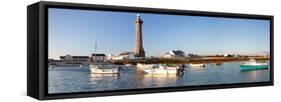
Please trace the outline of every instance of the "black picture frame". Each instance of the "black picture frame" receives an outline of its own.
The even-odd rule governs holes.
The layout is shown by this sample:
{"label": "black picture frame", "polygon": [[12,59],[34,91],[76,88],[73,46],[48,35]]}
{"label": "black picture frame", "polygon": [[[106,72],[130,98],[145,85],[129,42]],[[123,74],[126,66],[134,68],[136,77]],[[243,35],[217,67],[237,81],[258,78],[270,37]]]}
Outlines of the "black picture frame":
{"label": "black picture frame", "polygon": [[[274,70],[273,72],[274,67],[273,65],[274,61],[273,34],[274,33],[273,16],[271,15],[260,15],[248,14],[228,13],[214,12],[196,11],[165,9],[150,8],[136,7],[114,6],[110,5],[99,5],[89,4],[73,3],[51,2],[45,1],[41,1],[36,3],[32,4],[27,7],[27,56],[27,95],[40,100],[55,99],[70,98],[93,97],[100,96],[121,95],[136,94],[153,93],[168,92],[181,91],[202,90],[211,89],[234,88],[242,87],[265,86],[270,86],[274,84],[273,78]],[[48,8],[68,8],[73,9],[94,10],[111,11],[134,12],[148,13],[161,14],[184,15],[195,16],[218,17],[233,18],[258,19],[270,20],[270,82],[241,83],[237,84],[206,85],[195,86],[173,87],[157,88],[135,89],[122,90],[106,91],[84,92],[71,93],[55,94],[48,94],[48,67],[47,69],[48,57]]]}

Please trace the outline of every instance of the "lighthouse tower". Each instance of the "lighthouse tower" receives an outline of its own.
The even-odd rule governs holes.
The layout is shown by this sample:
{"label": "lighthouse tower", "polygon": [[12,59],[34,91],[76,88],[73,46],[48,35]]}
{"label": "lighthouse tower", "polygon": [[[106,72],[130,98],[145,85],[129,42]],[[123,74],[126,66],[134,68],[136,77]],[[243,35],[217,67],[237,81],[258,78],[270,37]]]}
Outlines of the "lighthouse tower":
{"label": "lighthouse tower", "polygon": [[145,57],[145,52],[143,48],[142,37],[142,27],[143,21],[142,21],[140,16],[138,13],[135,23],[136,33],[136,37],[135,41],[136,39],[135,46],[135,57]]}

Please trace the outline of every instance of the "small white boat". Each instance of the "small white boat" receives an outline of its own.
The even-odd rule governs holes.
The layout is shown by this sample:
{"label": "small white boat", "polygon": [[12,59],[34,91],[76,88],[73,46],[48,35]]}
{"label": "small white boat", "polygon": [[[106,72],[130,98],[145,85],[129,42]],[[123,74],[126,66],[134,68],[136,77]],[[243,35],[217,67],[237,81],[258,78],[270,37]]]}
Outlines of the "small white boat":
{"label": "small white boat", "polygon": [[102,64],[100,63],[98,64],[91,64],[90,67],[91,73],[96,74],[118,74],[120,69],[119,66],[113,64],[103,63]]}
{"label": "small white boat", "polygon": [[171,65],[163,64],[158,64],[158,66],[154,66],[151,68],[143,69],[143,71],[149,74],[177,74],[177,70],[179,69],[179,66],[173,65],[169,64]]}
{"label": "small white boat", "polygon": [[190,67],[205,67],[205,65],[203,64],[190,64]]}
{"label": "small white boat", "polygon": [[126,67],[131,67],[133,65],[131,64],[125,64]]}
{"label": "small white boat", "polygon": [[154,67],[158,66],[158,64],[145,64],[137,63],[136,67],[138,68],[145,69],[150,69]]}
{"label": "small white boat", "polygon": [[[118,74],[120,69],[120,66],[105,62],[96,62],[96,60],[94,60],[93,63],[90,64],[90,69],[91,73],[96,74]],[[97,43],[95,43],[95,54],[97,51]],[[95,56],[96,58],[96,53]]]}

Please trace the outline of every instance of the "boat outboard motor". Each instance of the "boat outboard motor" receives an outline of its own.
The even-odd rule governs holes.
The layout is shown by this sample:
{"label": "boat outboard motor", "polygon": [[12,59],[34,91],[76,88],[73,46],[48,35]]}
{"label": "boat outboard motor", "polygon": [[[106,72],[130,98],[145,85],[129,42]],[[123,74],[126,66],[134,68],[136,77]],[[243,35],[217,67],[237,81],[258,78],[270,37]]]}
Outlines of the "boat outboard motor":
{"label": "boat outboard motor", "polygon": [[184,64],[180,66],[179,65],[179,69],[177,69],[177,73],[180,75],[183,75],[185,70],[184,67],[185,67]]}
{"label": "boat outboard motor", "polygon": [[118,68],[119,72],[120,70],[124,70],[120,65]]}

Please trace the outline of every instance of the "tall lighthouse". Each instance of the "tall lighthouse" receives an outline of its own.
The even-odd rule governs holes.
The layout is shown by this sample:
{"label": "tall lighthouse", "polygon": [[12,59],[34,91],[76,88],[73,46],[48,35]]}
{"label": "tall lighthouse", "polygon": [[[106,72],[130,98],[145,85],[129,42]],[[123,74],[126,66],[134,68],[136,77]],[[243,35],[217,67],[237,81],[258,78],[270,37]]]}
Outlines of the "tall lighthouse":
{"label": "tall lighthouse", "polygon": [[145,52],[143,47],[142,38],[142,27],[143,21],[142,21],[140,16],[138,13],[135,23],[136,33],[136,37],[135,41],[136,39],[135,46],[135,57],[145,57]]}

